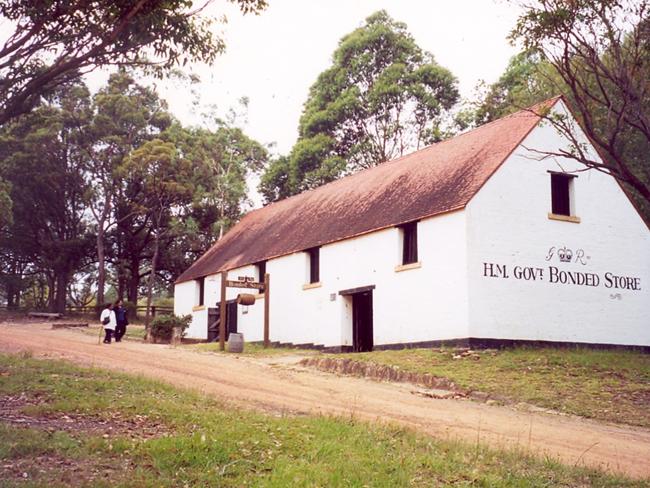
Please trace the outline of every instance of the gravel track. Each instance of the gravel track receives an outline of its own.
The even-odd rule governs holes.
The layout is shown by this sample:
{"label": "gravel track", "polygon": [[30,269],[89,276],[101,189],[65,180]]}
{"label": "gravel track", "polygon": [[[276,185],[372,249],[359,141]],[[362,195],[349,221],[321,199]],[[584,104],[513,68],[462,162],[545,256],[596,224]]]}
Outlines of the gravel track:
{"label": "gravel track", "polygon": [[622,473],[635,478],[650,478],[650,429],[600,423],[576,417],[536,412],[523,412],[512,408],[490,405],[465,400],[433,399],[412,393],[417,388],[407,384],[385,383],[324,373],[298,366],[298,357],[259,358],[203,353],[185,348],[128,341],[109,345],[97,345],[97,339],[74,330],[64,329],[51,330],[51,324],[1,323],[0,328],[0,351],[11,353],[29,351],[36,357],[60,358],[79,364],[126,372],[168,382],[177,386],[193,389],[242,406],[276,413],[337,415],[375,422],[388,422],[403,425],[439,438],[460,439],[474,443],[478,441],[497,447],[529,450],[536,454],[554,457],[568,464],[584,465]]}

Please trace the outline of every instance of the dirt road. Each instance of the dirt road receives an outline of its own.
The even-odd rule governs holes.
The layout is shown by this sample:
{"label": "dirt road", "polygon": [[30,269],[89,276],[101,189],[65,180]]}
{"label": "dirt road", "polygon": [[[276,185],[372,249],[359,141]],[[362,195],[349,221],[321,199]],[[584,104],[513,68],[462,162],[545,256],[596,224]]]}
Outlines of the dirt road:
{"label": "dirt road", "polygon": [[380,383],[362,379],[338,376],[299,368],[286,359],[261,359],[200,353],[183,348],[127,342],[106,346],[97,344],[97,339],[77,331],[64,329],[52,330],[50,325],[0,324],[0,352],[30,351],[37,357],[63,358],[78,363],[143,375],[200,391],[244,406],[276,411],[333,414],[370,421],[395,422],[441,438],[457,438],[473,442],[479,441],[495,446],[521,448],[558,458],[566,463],[599,467],[635,477],[650,477],[650,430],[604,424],[573,417],[519,411],[506,407],[490,406],[463,400],[437,400],[413,394],[414,387],[403,384]]}

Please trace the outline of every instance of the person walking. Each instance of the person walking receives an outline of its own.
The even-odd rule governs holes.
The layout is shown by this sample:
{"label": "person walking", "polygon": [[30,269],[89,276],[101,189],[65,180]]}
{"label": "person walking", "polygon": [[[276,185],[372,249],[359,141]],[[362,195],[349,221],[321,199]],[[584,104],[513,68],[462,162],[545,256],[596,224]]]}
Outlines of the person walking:
{"label": "person walking", "polygon": [[106,344],[110,344],[113,335],[117,325],[115,312],[114,312],[112,303],[109,303],[106,307],[101,313],[100,317],[100,321],[104,328],[105,332],[105,337],[103,342]]}
{"label": "person walking", "polygon": [[128,324],[128,320],[127,309],[123,305],[122,300],[117,300],[114,305],[114,311],[116,318],[115,342],[120,342],[122,338],[126,332],[126,328]]}

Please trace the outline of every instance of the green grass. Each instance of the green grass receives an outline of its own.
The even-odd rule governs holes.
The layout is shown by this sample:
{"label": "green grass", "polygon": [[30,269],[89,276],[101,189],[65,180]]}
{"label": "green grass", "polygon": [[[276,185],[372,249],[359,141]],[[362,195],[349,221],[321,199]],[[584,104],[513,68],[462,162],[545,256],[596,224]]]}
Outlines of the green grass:
{"label": "green grass", "polygon": [[[244,349],[243,353],[237,353],[246,356],[257,356],[261,357],[272,356],[303,355],[314,355],[319,353],[315,350],[311,350],[291,348],[274,347],[264,348],[262,344],[246,342],[244,345]],[[185,346],[189,349],[205,352],[210,352],[221,353],[219,342],[214,342],[210,343],[202,343]],[[226,353],[227,351],[227,342],[226,344]]]}
{"label": "green grass", "polygon": [[[75,420],[75,428],[61,433],[61,429],[25,427],[0,421],[0,477],[2,486],[63,486],[71,483],[77,486],[250,486],[375,486],[379,487],[430,486],[538,487],[563,486],[641,487],[649,484],[578,467],[567,467],[548,459],[536,459],[515,451],[496,451],[475,445],[436,440],[416,434],[406,429],[359,422],[349,418],[272,416],[242,410],[207,397],[137,377],[78,367],[62,362],[36,360],[25,357],[0,355],[0,398],[22,396],[30,405],[23,407],[29,415],[43,419],[55,420],[65,414]],[[159,428],[159,435],[148,438],[127,434],[104,436],[81,428],[94,420],[98,422],[113,418],[116,425],[131,419],[143,419]],[[6,466],[25,466],[27,481],[8,474]],[[43,456],[47,459],[66,462],[42,462]],[[75,466],[72,480],[69,466]]]}
{"label": "green grass", "polygon": [[499,351],[477,353],[480,359],[470,356],[454,360],[455,351],[448,349],[408,349],[396,351],[383,351],[339,356],[350,359],[391,366],[410,371],[448,378],[463,388],[485,392],[517,402],[525,402],[546,408],[596,419],[650,427],[650,355],[635,352],[596,350],[582,348],[569,350],[519,348]]}

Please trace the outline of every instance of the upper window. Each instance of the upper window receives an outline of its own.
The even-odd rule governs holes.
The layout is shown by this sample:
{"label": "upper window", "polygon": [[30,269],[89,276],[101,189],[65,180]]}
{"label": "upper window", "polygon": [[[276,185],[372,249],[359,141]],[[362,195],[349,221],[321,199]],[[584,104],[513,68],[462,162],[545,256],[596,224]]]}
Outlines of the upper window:
{"label": "upper window", "polygon": [[576,176],[564,173],[551,173],[551,195],[552,207],[551,212],[555,215],[570,216],[574,215],[575,211],[573,207],[573,183]]}
{"label": "upper window", "polygon": [[255,265],[257,272],[257,276],[258,282],[263,282],[265,278],[266,270],[266,261],[262,261],[255,264]]}
{"label": "upper window", "polygon": [[205,277],[202,277],[196,280],[197,288],[197,301],[198,306],[203,306],[204,304],[205,288]]}
{"label": "upper window", "polygon": [[402,236],[402,264],[409,264],[418,262],[417,224],[417,222],[411,222],[401,226]]}
{"label": "upper window", "polygon": [[309,283],[316,283],[320,281],[319,257],[320,253],[320,248],[316,247],[306,251],[309,256]]}

